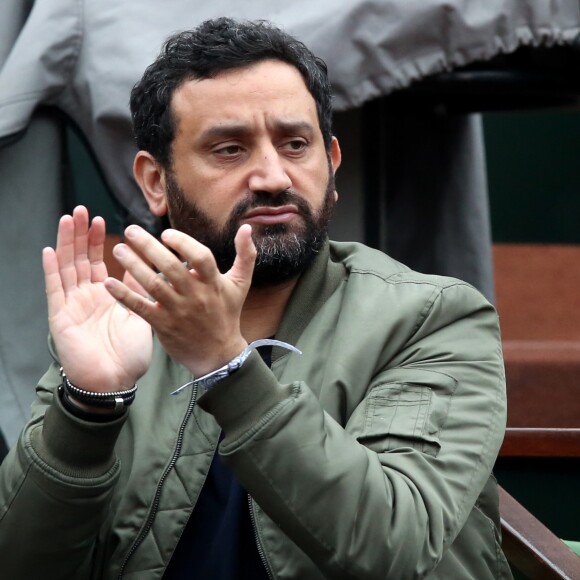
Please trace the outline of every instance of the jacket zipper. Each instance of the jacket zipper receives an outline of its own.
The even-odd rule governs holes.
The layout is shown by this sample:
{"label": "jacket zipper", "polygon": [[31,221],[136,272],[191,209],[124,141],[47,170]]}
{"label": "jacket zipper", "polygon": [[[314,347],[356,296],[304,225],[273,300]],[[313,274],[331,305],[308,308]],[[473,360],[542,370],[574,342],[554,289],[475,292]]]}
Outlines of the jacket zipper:
{"label": "jacket zipper", "polygon": [[162,475],[158,483],[152,504],[152,507],[145,525],[131,547],[120,569],[118,579],[121,580],[125,569],[130,559],[141,544],[149,532],[152,526],[158,510],[162,488],[168,476],[180,455],[185,429],[195,406],[197,394],[197,386],[195,386],[192,392],[186,413],[180,427],[176,444],[173,454],[169,463]]}
{"label": "jacket zipper", "polygon": [[248,493],[248,498],[250,517],[254,533],[254,535],[259,555],[266,571],[267,575],[269,579],[274,580],[274,577],[272,572],[267,561],[262,543],[260,538],[258,532],[254,508],[252,498]]}

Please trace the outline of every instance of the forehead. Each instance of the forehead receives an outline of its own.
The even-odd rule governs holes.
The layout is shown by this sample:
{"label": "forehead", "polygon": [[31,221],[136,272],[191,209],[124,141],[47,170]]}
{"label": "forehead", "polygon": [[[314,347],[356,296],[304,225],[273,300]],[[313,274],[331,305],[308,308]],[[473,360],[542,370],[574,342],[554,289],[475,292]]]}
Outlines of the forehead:
{"label": "forehead", "polygon": [[284,62],[273,60],[265,60],[246,67],[223,71],[213,78],[188,80],[178,87],[173,96],[171,104],[173,115],[177,122],[178,133],[184,130],[200,131],[224,122],[255,123],[259,120],[286,120],[308,122],[317,128],[318,122],[316,104],[306,85],[302,76],[296,68]]}

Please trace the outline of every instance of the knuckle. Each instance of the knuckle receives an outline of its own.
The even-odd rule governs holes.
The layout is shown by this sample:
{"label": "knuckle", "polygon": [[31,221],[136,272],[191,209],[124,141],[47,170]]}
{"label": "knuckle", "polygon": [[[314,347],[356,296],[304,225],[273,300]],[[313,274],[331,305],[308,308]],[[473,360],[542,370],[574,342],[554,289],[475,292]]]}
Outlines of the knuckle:
{"label": "knuckle", "polygon": [[170,278],[179,277],[177,276],[183,275],[186,269],[183,263],[177,260],[172,260],[163,268],[163,272]]}
{"label": "knuckle", "polygon": [[139,300],[135,300],[132,305],[131,310],[136,314],[144,318],[146,317],[148,310],[148,305],[146,300],[143,299]]}
{"label": "knuckle", "polygon": [[161,294],[167,290],[167,283],[159,275],[155,275],[151,280],[148,285],[148,290],[152,296]]}
{"label": "knuckle", "polygon": [[214,261],[213,255],[207,247],[203,246],[198,249],[196,253],[196,261],[204,264],[208,264]]}

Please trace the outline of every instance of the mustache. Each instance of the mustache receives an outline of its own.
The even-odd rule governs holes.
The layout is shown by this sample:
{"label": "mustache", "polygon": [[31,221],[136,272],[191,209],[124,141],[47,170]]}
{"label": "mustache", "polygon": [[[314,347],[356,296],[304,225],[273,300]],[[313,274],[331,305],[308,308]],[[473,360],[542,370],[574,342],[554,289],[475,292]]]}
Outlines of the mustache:
{"label": "mustache", "polygon": [[237,203],[234,207],[230,215],[230,219],[236,220],[242,218],[248,211],[257,207],[280,207],[286,205],[293,205],[297,207],[300,214],[312,215],[312,207],[308,202],[295,192],[290,189],[281,192],[276,195],[266,192],[253,192]]}

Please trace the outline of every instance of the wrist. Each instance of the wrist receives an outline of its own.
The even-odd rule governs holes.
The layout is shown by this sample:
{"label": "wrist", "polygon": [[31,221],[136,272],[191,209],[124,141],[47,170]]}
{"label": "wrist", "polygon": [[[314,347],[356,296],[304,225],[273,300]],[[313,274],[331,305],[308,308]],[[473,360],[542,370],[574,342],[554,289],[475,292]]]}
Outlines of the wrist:
{"label": "wrist", "polygon": [[134,401],[137,388],[136,384],[129,389],[112,392],[97,392],[85,390],[71,383],[61,366],[60,372],[62,379],[61,389],[60,389],[63,402],[69,411],[78,414],[88,413],[100,415],[117,416],[121,415]]}
{"label": "wrist", "polygon": [[61,384],[58,389],[58,396],[64,409],[73,416],[86,421],[93,422],[106,422],[113,421],[126,413],[115,413],[108,409],[101,407],[97,407],[85,404],[77,400],[73,397],[66,393],[64,388]]}
{"label": "wrist", "polygon": [[200,377],[209,373],[227,364],[241,353],[248,345],[246,340],[240,337],[240,340],[229,344],[218,351],[214,351],[204,354],[197,352],[196,360],[189,363],[183,364],[191,373],[195,377]]}
{"label": "wrist", "polygon": [[69,393],[68,393],[63,389],[64,397],[73,405],[77,408],[85,412],[90,413],[101,414],[106,415],[115,414],[113,409],[105,407],[101,407],[85,403]]}
{"label": "wrist", "polygon": [[261,346],[277,346],[302,354],[300,350],[290,344],[280,341],[272,339],[262,339],[254,341],[250,344],[245,346],[241,351],[226,364],[216,369],[194,379],[171,392],[172,395],[175,395],[188,386],[192,386],[200,389],[202,395],[212,388],[214,384],[233,374],[239,370],[247,359],[253,350]]}

